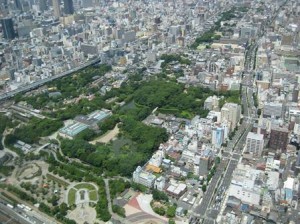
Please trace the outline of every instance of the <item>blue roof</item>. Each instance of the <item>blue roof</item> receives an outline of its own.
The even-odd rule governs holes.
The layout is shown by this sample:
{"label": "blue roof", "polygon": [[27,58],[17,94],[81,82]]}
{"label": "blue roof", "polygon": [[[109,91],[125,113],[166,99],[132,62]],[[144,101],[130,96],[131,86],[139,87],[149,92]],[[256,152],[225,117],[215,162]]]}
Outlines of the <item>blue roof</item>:
{"label": "blue roof", "polygon": [[249,210],[249,205],[247,204],[242,204],[240,208],[241,211],[246,212]]}
{"label": "blue roof", "polygon": [[286,200],[292,200],[293,194],[292,190],[290,189],[285,189],[285,196]]}
{"label": "blue roof", "polygon": [[89,119],[95,119],[99,121],[100,121],[109,116],[110,114],[103,111],[96,111],[88,115]]}
{"label": "blue roof", "polygon": [[73,137],[82,131],[88,128],[88,125],[82,123],[76,122],[73,123],[67,126],[60,129],[60,132],[67,135],[71,137]]}

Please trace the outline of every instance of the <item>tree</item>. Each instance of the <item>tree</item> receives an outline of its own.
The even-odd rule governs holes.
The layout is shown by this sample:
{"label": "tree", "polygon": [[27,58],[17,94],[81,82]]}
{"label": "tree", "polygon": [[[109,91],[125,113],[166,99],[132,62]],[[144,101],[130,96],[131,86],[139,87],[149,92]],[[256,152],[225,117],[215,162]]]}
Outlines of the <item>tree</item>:
{"label": "tree", "polygon": [[207,187],[204,183],[202,186],[202,191],[205,192],[206,192]]}
{"label": "tree", "polygon": [[173,219],[169,219],[168,224],[176,224],[176,223]]}
{"label": "tree", "polygon": [[155,207],[153,208],[154,212],[162,216],[164,216],[166,212],[164,208],[165,207],[160,206],[159,207]]}
{"label": "tree", "polygon": [[169,200],[168,196],[163,192],[162,192],[158,190],[155,189],[152,191],[153,199],[159,201],[163,201],[168,202]]}
{"label": "tree", "polygon": [[168,217],[170,218],[175,217],[176,213],[176,206],[172,205],[174,206],[169,206],[167,209],[166,213],[167,217]]}
{"label": "tree", "polygon": [[113,205],[112,208],[113,212],[119,215],[120,216],[125,218],[126,217],[125,213],[125,209],[124,208],[117,205]]}
{"label": "tree", "polygon": [[58,212],[60,212],[62,216],[66,216],[67,214],[67,210],[69,209],[66,203],[63,202],[59,207],[60,211]]}

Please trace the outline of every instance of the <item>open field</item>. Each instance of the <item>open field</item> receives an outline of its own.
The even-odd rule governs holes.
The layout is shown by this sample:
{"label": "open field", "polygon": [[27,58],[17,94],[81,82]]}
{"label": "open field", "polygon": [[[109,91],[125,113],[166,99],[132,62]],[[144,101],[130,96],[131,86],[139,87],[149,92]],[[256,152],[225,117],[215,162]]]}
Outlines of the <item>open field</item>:
{"label": "open field", "polygon": [[94,191],[90,191],[89,194],[89,199],[93,201],[97,201],[98,199],[98,193],[95,189]]}
{"label": "open field", "polygon": [[91,184],[87,183],[80,183],[74,186],[74,188],[78,189],[76,190],[84,189],[88,189],[90,191],[97,190],[94,188],[96,187]]}
{"label": "open field", "polygon": [[77,190],[76,192],[76,190],[72,188],[72,189],[69,190],[68,195],[68,203],[70,207],[72,205],[75,204],[75,198]]}
{"label": "open field", "polygon": [[108,131],[108,132],[96,139],[90,142],[91,144],[95,144],[99,142],[100,143],[107,143],[114,139],[119,133],[119,129],[116,124],[113,130]]}

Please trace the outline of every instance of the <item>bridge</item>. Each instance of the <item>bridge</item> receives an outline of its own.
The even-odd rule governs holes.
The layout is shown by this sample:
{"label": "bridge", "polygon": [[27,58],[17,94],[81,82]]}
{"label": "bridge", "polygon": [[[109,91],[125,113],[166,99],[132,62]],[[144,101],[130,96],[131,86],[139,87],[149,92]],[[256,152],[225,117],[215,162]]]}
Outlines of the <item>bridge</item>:
{"label": "bridge", "polygon": [[91,60],[75,68],[73,68],[69,70],[54,76],[46,78],[47,79],[42,79],[36,82],[23,86],[19,87],[18,89],[1,94],[0,95],[0,102],[11,98],[15,96],[16,94],[23,93],[30,91],[46,84],[47,83],[52,81],[69,75],[73,73],[95,64],[99,63],[102,60],[99,58],[95,58],[97,59]]}

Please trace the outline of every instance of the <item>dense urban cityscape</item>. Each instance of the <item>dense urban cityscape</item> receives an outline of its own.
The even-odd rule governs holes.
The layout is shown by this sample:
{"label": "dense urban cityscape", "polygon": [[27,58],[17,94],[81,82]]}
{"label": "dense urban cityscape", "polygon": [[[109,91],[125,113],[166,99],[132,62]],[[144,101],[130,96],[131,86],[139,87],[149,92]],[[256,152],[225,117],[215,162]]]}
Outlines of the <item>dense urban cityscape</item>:
{"label": "dense urban cityscape", "polygon": [[0,0],[0,219],[0,223],[29,224],[102,224],[216,224],[296,224],[300,223],[300,58],[300,2],[296,0],[71,0]]}

